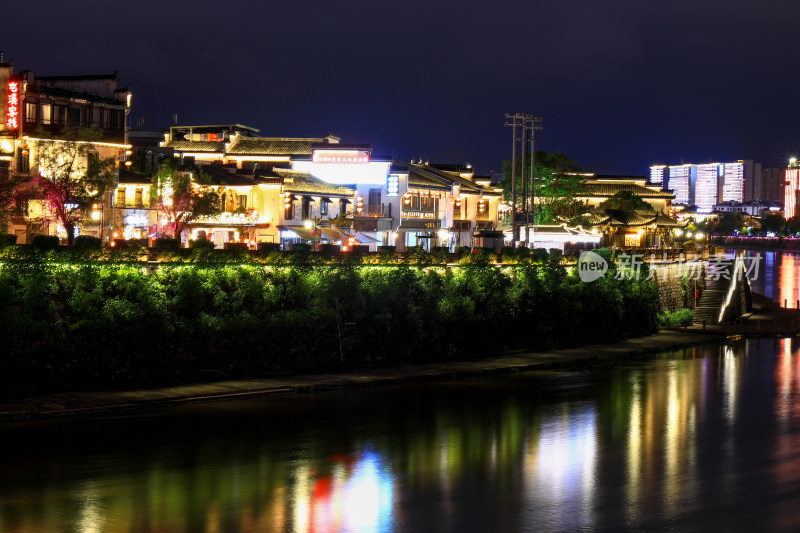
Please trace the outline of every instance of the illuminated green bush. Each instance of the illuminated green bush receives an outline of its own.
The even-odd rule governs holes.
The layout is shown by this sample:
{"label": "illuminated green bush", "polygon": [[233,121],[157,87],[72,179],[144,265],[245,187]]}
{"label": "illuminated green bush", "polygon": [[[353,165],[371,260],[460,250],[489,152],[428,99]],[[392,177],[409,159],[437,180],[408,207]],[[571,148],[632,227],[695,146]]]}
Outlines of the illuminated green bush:
{"label": "illuminated green bush", "polygon": [[9,255],[0,270],[0,334],[4,340],[4,352],[0,359],[0,392],[4,395],[42,391],[171,383],[208,376],[249,377],[288,371],[320,371],[394,362],[417,362],[479,356],[514,349],[536,349],[610,340],[625,336],[650,333],[657,329],[657,290],[652,281],[606,278],[586,284],[567,271],[556,254],[541,263],[527,263],[499,268],[491,263],[492,256],[484,253],[468,254],[459,267],[399,263],[364,265],[347,257],[325,262],[310,254],[279,255],[280,263],[266,266],[248,262],[228,263],[225,255],[215,255],[206,262],[162,264],[156,268],[141,262],[68,262],[64,253],[50,252],[18,260]]}

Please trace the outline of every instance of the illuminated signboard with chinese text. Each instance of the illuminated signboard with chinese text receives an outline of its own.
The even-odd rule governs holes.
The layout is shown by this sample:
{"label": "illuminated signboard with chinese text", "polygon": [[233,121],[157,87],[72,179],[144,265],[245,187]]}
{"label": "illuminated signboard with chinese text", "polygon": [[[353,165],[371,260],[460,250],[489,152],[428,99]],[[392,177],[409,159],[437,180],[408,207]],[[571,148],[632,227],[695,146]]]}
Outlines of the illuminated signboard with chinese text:
{"label": "illuminated signboard with chinese text", "polygon": [[16,130],[19,126],[19,81],[8,81],[7,112],[7,121],[6,125],[9,130]]}
{"label": "illuminated signboard with chinese text", "polygon": [[358,164],[369,163],[369,155],[367,151],[351,150],[314,150],[312,157],[313,163],[329,163],[352,164]]}
{"label": "illuminated signboard with chinese text", "polygon": [[387,196],[391,197],[395,197],[399,195],[399,177],[395,175],[389,175],[387,178]]}

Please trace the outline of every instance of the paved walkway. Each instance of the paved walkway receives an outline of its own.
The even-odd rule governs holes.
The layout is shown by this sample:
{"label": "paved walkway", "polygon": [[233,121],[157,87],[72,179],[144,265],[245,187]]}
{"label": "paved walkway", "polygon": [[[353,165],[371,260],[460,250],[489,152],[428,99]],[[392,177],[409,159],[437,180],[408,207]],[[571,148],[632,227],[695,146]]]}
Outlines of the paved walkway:
{"label": "paved walkway", "polygon": [[633,338],[611,343],[533,353],[512,354],[467,361],[395,366],[364,369],[351,372],[284,376],[262,379],[248,379],[184,385],[163,388],[123,391],[60,393],[0,404],[0,421],[21,420],[36,417],[75,414],[167,404],[237,398],[282,393],[294,393],[328,389],[423,380],[474,374],[538,369],[589,360],[606,360],[630,354],[665,350],[717,340],[718,335],[666,330],[650,336]]}

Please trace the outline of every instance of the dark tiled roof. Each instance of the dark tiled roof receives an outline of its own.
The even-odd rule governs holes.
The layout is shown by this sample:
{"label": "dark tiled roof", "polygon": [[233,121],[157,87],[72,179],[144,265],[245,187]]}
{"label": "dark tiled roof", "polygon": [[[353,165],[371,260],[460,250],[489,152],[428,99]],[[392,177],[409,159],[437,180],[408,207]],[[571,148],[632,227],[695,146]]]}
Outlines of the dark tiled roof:
{"label": "dark tiled roof", "polygon": [[417,182],[422,183],[429,182],[432,187],[450,189],[453,183],[460,184],[462,192],[476,194],[480,192],[481,188],[469,179],[463,178],[456,172],[443,171],[429,165],[409,164],[409,186],[413,186]]}
{"label": "dark tiled roof", "polygon": [[35,79],[41,81],[70,81],[74,80],[78,81],[107,80],[116,79],[119,73],[115,71],[113,74],[90,75],[58,76],[36,76]]}
{"label": "dark tiled roof", "polygon": [[119,175],[119,183],[124,184],[137,184],[148,185],[152,183],[152,178],[151,176],[135,174],[127,170],[121,169]]}
{"label": "dark tiled roof", "polygon": [[210,153],[217,152],[222,153],[224,149],[224,143],[221,141],[196,141],[174,140],[165,144],[164,148],[171,148],[176,151],[185,152],[205,152]]}
{"label": "dark tiled roof", "polygon": [[349,187],[339,186],[327,183],[307,173],[281,169],[274,169],[273,173],[283,178],[284,182],[283,188],[286,191],[298,194],[308,194],[332,196],[353,196],[355,193],[355,189]]}
{"label": "dark tiled roof", "polygon": [[57,98],[75,99],[86,100],[97,103],[101,103],[113,106],[126,107],[124,103],[117,99],[106,96],[102,96],[85,92],[70,91],[59,87],[52,87],[39,85],[31,86],[29,84],[26,97],[34,97],[38,95],[45,95]]}
{"label": "dark tiled roof", "polygon": [[312,151],[312,144],[323,142],[323,139],[313,138],[276,138],[254,137],[239,138],[232,144],[228,151],[228,155],[283,155],[287,156],[298,155],[311,155]]}
{"label": "dark tiled roof", "polygon": [[241,186],[254,185],[255,181],[252,175],[239,174],[230,171],[224,167],[212,165],[202,165],[198,170],[210,176],[214,185],[237,186]]}
{"label": "dark tiled roof", "polygon": [[612,183],[602,183],[584,182],[582,186],[582,191],[577,194],[581,196],[602,197],[610,197],[617,193],[624,191],[629,191],[643,198],[656,198],[671,199],[675,197],[672,193],[660,190],[656,190],[635,184],[623,183],[618,184]]}

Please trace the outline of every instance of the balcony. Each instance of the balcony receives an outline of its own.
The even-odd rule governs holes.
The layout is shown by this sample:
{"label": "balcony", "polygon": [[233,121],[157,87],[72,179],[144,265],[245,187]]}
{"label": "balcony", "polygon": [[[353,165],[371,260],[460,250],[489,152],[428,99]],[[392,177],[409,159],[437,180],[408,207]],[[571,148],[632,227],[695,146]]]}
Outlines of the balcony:
{"label": "balcony", "polygon": [[364,205],[362,212],[356,215],[356,218],[391,218],[391,204],[383,204],[379,205]]}

